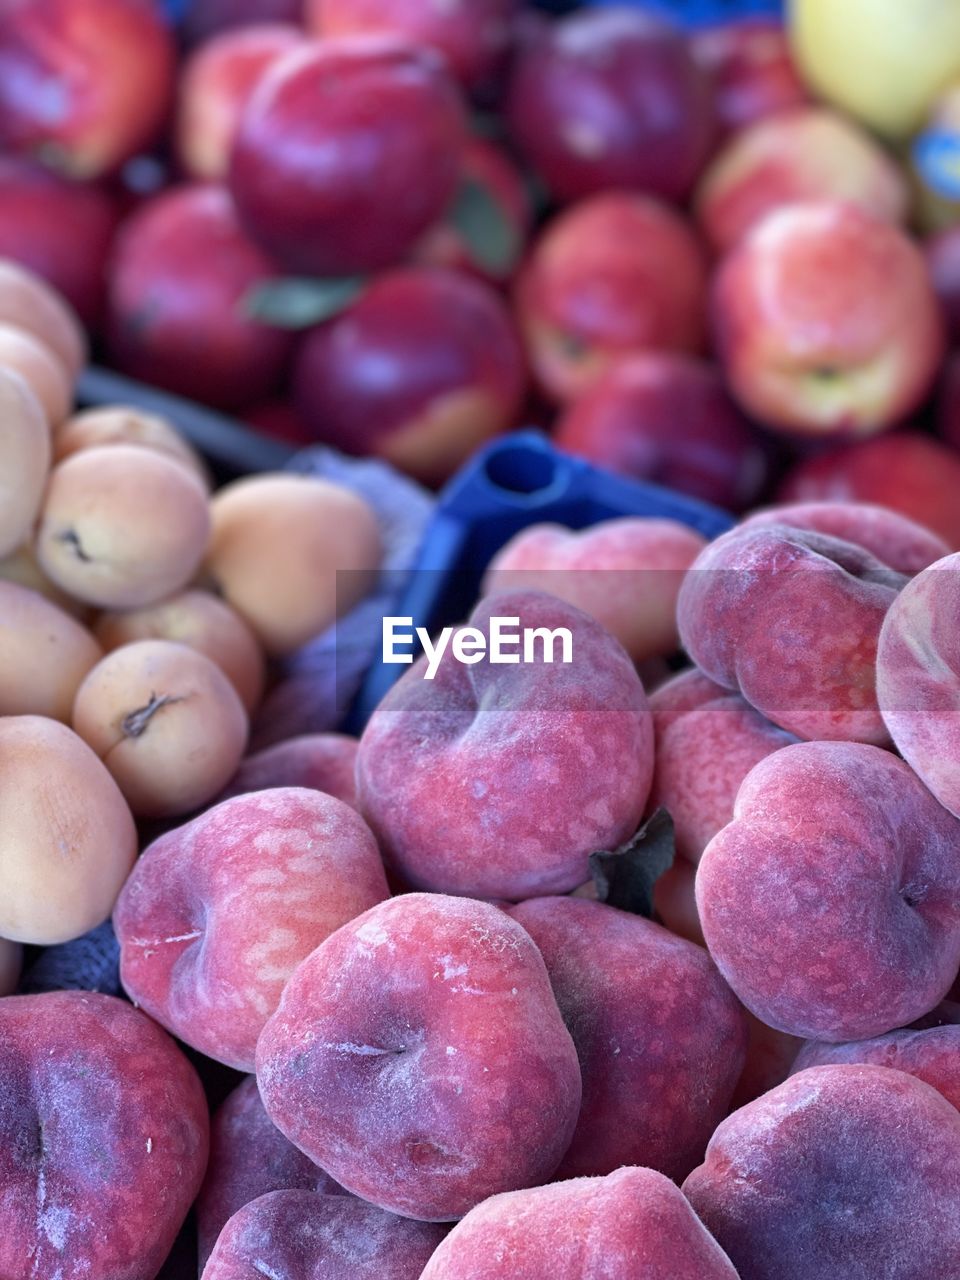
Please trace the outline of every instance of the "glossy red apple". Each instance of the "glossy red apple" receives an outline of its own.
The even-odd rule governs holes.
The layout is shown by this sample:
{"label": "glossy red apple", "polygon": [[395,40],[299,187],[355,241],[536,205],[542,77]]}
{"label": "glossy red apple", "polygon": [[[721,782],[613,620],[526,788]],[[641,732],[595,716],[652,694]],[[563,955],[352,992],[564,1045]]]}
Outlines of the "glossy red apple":
{"label": "glossy red apple", "polygon": [[213,184],[189,186],[156,196],[128,221],[119,236],[110,271],[108,328],[110,352],[117,368],[133,377],[221,408],[234,409],[267,397],[278,382],[293,341],[290,334],[252,320],[244,308],[251,291],[277,274],[276,268],[240,228],[227,190]]}
{"label": "glossy red apple", "polygon": [[483,441],[516,424],[526,384],[523,351],[506,305],[489,286],[460,274],[433,268],[405,268],[379,276],[349,309],[307,335],[297,358],[294,380],[297,407],[318,438],[350,453],[378,455],[427,483],[438,484],[450,476]]}
{"label": "glossy red apple", "polygon": [[717,369],[703,360],[673,353],[650,353],[619,362],[560,416],[553,435],[557,446],[622,475],[651,481],[734,511],[744,510],[757,501],[765,486],[769,468],[769,450],[730,399]]}
{"label": "glossy red apple", "polygon": [[229,30],[209,40],[192,53],[184,63],[179,81],[175,141],[177,159],[184,172],[195,179],[220,180],[227,176],[231,150],[241,114],[257,83],[267,69],[281,57],[304,44],[303,31],[291,24],[276,23],[251,25]]}
{"label": "glossy red apple", "polygon": [[715,340],[731,390],[747,413],[773,430],[818,438],[869,436],[904,420],[929,394],[944,351],[944,325],[921,250],[900,229],[854,205],[826,202],[789,206],[765,218],[725,259],[714,281],[713,308]]}
{"label": "glossy red apple", "polygon": [[457,88],[436,52],[391,40],[367,39],[316,41],[282,59],[261,80],[242,114],[230,165],[230,184],[241,220],[251,235],[292,272],[326,276],[342,276],[381,269],[399,261],[440,217],[457,191],[466,120]]}
{"label": "glossy red apple", "polygon": [[777,497],[786,502],[829,501],[860,501],[886,506],[905,515],[939,534],[951,547],[960,549],[960,453],[940,441],[916,432],[898,432],[833,450],[797,464],[785,479]]}
{"label": "glossy red apple", "polygon": [[67,181],[42,166],[11,156],[0,157],[0,258],[12,259],[44,279],[69,301],[89,329],[99,323],[106,280],[106,265],[118,219],[118,210],[111,196],[95,185]]}
{"label": "glossy red apple", "polygon": [[716,114],[721,132],[727,134],[757,121],[809,101],[809,94],[792,59],[787,33],[782,22],[774,18],[758,17],[723,23],[694,32],[690,42],[694,56],[709,72],[714,84]]}
{"label": "glossy red apple", "polygon": [[530,24],[518,53],[506,104],[508,124],[518,146],[557,198],[567,201],[612,188],[639,190],[677,201],[688,195],[708,156],[715,129],[713,96],[709,76],[695,60],[679,30],[644,11],[621,8],[586,10],[550,24]]}
{"label": "glossy red apple", "polygon": [[490,81],[501,66],[511,40],[513,21],[519,7],[518,0],[361,0],[307,0],[307,26],[322,37],[365,35],[390,35],[435,48],[443,54],[454,73],[464,86],[471,89],[483,86]]}
{"label": "glossy red apple", "polygon": [[609,192],[582,202],[561,213],[542,231],[519,277],[516,295],[517,312],[532,364],[543,390],[554,400],[567,401],[586,390],[616,360],[648,350],[698,351],[702,348],[707,304],[706,256],[692,227],[680,214],[651,197]]}
{"label": "glossy red apple", "polygon": [[117,169],[122,163],[155,139],[166,113],[174,82],[174,45],[160,6],[152,0],[5,0],[0,7],[0,148],[32,156],[74,177],[89,179]]}

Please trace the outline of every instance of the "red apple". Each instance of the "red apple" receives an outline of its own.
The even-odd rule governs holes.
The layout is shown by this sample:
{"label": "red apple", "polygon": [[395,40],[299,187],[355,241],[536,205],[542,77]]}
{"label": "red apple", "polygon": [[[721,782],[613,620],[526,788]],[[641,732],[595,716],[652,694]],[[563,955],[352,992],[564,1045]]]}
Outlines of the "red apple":
{"label": "red apple", "polygon": [[614,360],[646,350],[698,351],[702,347],[707,295],[706,261],[698,239],[684,217],[651,197],[609,192],[579,203],[552,220],[535,244],[517,284],[517,311],[533,366],[544,391],[555,400],[568,401],[594,383]]}
{"label": "red apple", "polygon": [[757,501],[765,486],[769,468],[769,451],[729,397],[717,370],[705,361],[677,354],[657,353],[637,356],[614,365],[595,385],[566,409],[555,427],[556,446],[625,476],[647,480],[735,511],[744,510]]}
{"label": "red apple", "polygon": [[154,0],[6,0],[0,8],[0,147],[37,157],[77,178],[91,178],[113,170],[153,140],[165,117],[174,79],[174,41]]}
{"label": "red apple", "polygon": [[227,176],[230,155],[240,116],[258,81],[267,69],[281,57],[304,44],[303,32],[291,24],[251,24],[214,37],[191,54],[184,63],[179,81],[175,144],[180,167],[195,179],[221,180]]}
{"label": "red apple", "polygon": [[484,440],[515,424],[526,385],[523,351],[507,308],[491,287],[460,274],[435,268],[404,268],[378,277],[348,310],[309,333],[299,353],[294,376],[296,403],[318,438],[348,452],[380,456],[427,483],[437,484],[449,477]]}
{"label": "red apple", "polygon": [[710,74],[714,83],[716,113],[721,131],[725,135],[761,119],[809,101],[809,95],[791,56],[789,41],[783,23],[775,18],[758,17],[723,23],[695,32],[690,43],[694,56]]}
{"label": "red apple", "polygon": [[552,24],[531,24],[518,55],[509,90],[506,109],[510,131],[520,148],[557,198],[568,201],[611,188],[639,190],[677,201],[687,196],[707,159],[714,134],[714,105],[709,77],[695,61],[681,32],[652,15],[624,8],[579,12]]}
{"label": "red apple", "polygon": [[783,205],[814,200],[845,200],[860,206],[894,224],[906,221],[911,197],[905,176],[887,152],[856,125],[830,110],[817,107],[800,107],[756,123],[735,135],[718,154],[702,178],[697,195],[697,217],[708,240],[717,252],[728,251],[767,215]]}
{"label": "red apple", "polygon": [[360,35],[385,35],[398,36],[440,51],[461,83],[468,88],[477,88],[489,83],[503,62],[511,39],[513,19],[519,6],[519,0],[439,0],[336,0],[306,0],[308,27],[324,38]]}
{"label": "red apple", "polygon": [[457,190],[466,120],[458,90],[435,51],[387,39],[361,38],[312,43],[280,60],[261,80],[243,112],[231,159],[230,184],[242,222],[261,245],[294,272],[339,276],[381,269],[399,261],[440,217]]}
{"label": "red apple", "polygon": [[938,534],[953,548],[960,548],[960,455],[943,443],[915,432],[898,432],[890,435],[835,449],[800,463],[787,476],[777,497],[784,502],[831,501],[867,502],[885,506],[907,516]]}
{"label": "red apple", "polygon": [[279,379],[291,344],[290,334],[255,322],[244,313],[244,300],[252,289],[277,274],[274,266],[240,229],[226,188],[199,184],[164,193],[146,204],[122,229],[112,263],[109,284],[109,338],[111,354],[117,367],[131,376],[221,408],[236,408],[268,396]]}
{"label": "red apple", "polygon": [[12,156],[0,157],[0,257],[15,261],[42,277],[70,302],[89,329],[99,322],[105,286],[107,261],[119,214],[111,197],[97,186],[66,181],[46,168]]}
{"label": "red apple", "polygon": [[732,392],[749,414],[773,430],[823,438],[867,436],[892,426],[918,407],[930,390],[944,351],[944,325],[921,251],[900,229],[854,205],[826,202],[790,206],[768,216],[725,259],[714,282],[714,323],[717,345]]}
{"label": "red apple", "polygon": [[188,43],[193,44],[209,39],[221,32],[255,24],[272,23],[286,23],[301,26],[303,21],[304,0],[191,0],[186,6],[183,24],[183,33]]}
{"label": "red apple", "polygon": [[930,239],[926,246],[927,259],[935,290],[940,300],[947,319],[949,337],[954,344],[960,344],[960,226],[955,226]]}

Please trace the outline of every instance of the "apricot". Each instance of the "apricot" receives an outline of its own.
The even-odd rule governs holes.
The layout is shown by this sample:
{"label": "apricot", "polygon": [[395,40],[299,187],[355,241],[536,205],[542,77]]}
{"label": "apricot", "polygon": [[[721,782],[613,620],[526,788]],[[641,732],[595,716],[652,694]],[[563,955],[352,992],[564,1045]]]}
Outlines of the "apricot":
{"label": "apricot", "polygon": [[72,406],[73,388],[67,369],[53,351],[26,330],[0,323],[0,366],[19,374],[36,397],[50,426],[55,428],[66,419]]}
{"label": "apricot", "polygon": [[41,406],[29,385],[14,369],[0,366],[0,557],[7,556],[30,536],[42,502],[51,460],[50,429]]}
{"label": "apricot", "polygon": [[0,259],[0,324],[14,326],[31,334],[57,356],[71,379],[78,375],[87,361],[87,344],[85,335],[75,314],[62,297],[37,275],[8,259]]}
{"label": "apricot", "polygon": [[10,582],[0,581],[0,716],[38,715],[69,723],[75,695],[80,683],[102,656],[103,651],[90,632],[72,617],[39,594]]}
{"label": "apricot", "polygon": [[209,472],[201,457],[189,442],[167,419],[132,406],[113,405],[83,411],[75,414],[60,426],[54,438],[54,457],[56,463],[82,450],[108,445],[127,444],[153,449],[165,456],[185,464],[206,487],[210,487]]}

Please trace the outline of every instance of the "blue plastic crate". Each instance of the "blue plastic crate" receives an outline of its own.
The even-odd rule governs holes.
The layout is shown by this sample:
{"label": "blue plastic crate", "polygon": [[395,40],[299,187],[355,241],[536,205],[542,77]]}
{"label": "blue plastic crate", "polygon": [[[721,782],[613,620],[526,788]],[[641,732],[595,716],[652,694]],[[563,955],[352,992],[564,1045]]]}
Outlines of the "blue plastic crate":
{"label": "blue plastic crate", "polygon": [[[732,528],[734,518],[717,508],[660,487],[615,476],[583,460],[558,452],[541,433],[529,429],[495,441],[477,454],[443,491],[430,521],[410,580],[397,612],[430,632],[464,621],[475,604],[484,572],[495,554],[519,531],[535,523],[554,522],[578,530],[608,519],[625,516],[646,516],[675,519],[712,539]],[[369,671],[347,726],[357,732],[405,668],[377,663]]]}
{"label": "blue plastic crate", "polygon": [[[609,7],[615,4],[650,9],[687,26],[715,25],[758,16],[783,17],[785,5],[784,0],[585,0],[586,7]],[[838,4],[844,0],[836,0]]]}

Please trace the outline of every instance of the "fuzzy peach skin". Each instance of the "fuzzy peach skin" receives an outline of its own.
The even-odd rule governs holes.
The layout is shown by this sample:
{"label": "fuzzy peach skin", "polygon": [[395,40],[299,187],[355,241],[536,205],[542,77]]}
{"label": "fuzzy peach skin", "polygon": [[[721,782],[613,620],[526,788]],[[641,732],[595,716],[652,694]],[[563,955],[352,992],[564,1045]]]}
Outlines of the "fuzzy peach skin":
{"label": "fuzzy peach skin", "polygon": [[50,427],[55,429],[64,421],[70,412],[73,396],[72,382],[67,368],[53,350],[28,331],[8,324],[0,323],[0,366],[16,373],[24,380],[36,398]]}
{"label": "fuzzy peach skin", "polygon": [[0,716],[0,884],[0,937],[47,946],[76,938],[103,922],[109,915],[137,854],[136,828],[125,800],[107,770],[83,741],[66,726],[41,716]]}
{"label": "fuzzy peach skin", "polygon": [[747,1012],[748,1038],[746,1062],[730,1103],[730,1112],[734,1111],[761,1096],[782,1083],[790,1074],[798,1053],[805,1043],[803,1039],[775,1030]]}
{"label": "fuzzy peach skin", "polygon": [[239,1209],[274,1190],[299,1190],[335,1195],[348,1195],[334,1180],[284,1137],[265,1113],[254,1076],[249,1076],[232,1091],[213,1116],[210,1135],[210,1157],[205,1178],[196,1203],[199,1266],[202,1271],[225,1224]]}
{"label": "fuzzy peach skin", "polygon": [[205,487],[182,465],[150,449],[124,444],[101,450],[84,450],[60,462],[51,474],[36,538],[36,553],[42,569],[58,586],[84,602],[106,608],[134,608],[155,602],[184,587],[198,569],[210,536],[210,518]]}
{"label": "fuzzy peach skin", "polygon": [[744,1280],[922,1280],[953,1275],[960,1269],[960,1115],[935,1089],[902,1072],[875,1066],[825,1066],[803,1071],[725,1120],[712,1139],[705,1163],[686,1180],[683,1189],[696,1212],[729,1255]]}
{"label": "fuzzy peach skin", "polygon": [[86,336],[75,313],[62,297],[37,275],[11,260],[0,258],[0,322],[28,332],[53,352],[66,368],[71,379],[76,377],[86,363],[88,352]]}
{"label": "fuzzy peach skin", "polygon": [[182,1052],[148,1017],[118,999],[100,994],[66,991],[0,999],[0,1077],[3,1083],[0,1111],[0,1199],[4,1207],[4,1225],[0,1237],[0,1271],[4,1276],[50,1280],[155,1280],[199,1188],[208,1156],[208,1112],[200,1080]]}
{"label": "fuzzy peach skin", "polygon": [[826,1044],[810,1041],[801,1047],[794,1061],[791,1074],[817,1066],[847,1064],[870,1064],[894,1069],[916,1077],[937,1090],[956,1108],[960,1109],[960,1025],[947,1025],[920,1030],[902,1029],[871,1039],[842,1044]]}
{"label": "fuzzy peach skin", "polygon": [[624,1165],[644,1165],[679,1181],[701,1160],[710,1136],[723,1117],[744,1064],[747,1039],[746,1019],[739,1004],[703,949],[672,935],[655,923],[594,901],[560,897],[533,899],[510,909],[510,914],[527,930],[542,954],[560,1010],[577,1048],[583,1082],[583,1101],[575,1134],[554,1178],[604,1176]]}
{"label": "fuzzy peach skin", "polygon": [[383,868],[372,834],[353,809],[324,794],[300,788],[279,788],[230,799],[156,840],[141,857],[118,899],[113,921],[121,952],[121,979],[129,996],[167,1029],[211,1058],[246,1072],[253,1069],[257,1037],[276,1008],[285,983],[298,964],[331,933],[389,895]]}
{"label": "fuzzy peach skin", "polygon": [[38,593],[10,582],[0,580],[0,716],[36,715],[69,722],[77,689],[90,670],[102,658],[102,649],[90,632],[71,616]]}
{"label": "fuzzy peach skin", "polygon": [[819,200],[849,201],[896,225],[906,222],[912,198],[905,174],[888,153],[862,129],[836,112],[817,106],[801,106],[753,124],[737,132],[714,159],[701,180],[695,199],[699,224],[717,253],[727,252],[766,216],[787,204]]}
{"label": "fuzzy peach skin", "polygon": [[820,742],[787,746],[753,768],[737,796],[734,820],[707,845],[695,883],[699,914],[710,953],[739,998],[762,1021],[789,1034],[835,1042],[883,1034],[928,1012],[947,994],[960,966],[960,822],[939,806],[909,767],[891,753],[865,744]]}
{"label": "fuzzy peach skin", "polygon": [[390,865],[414,888],[512,900],[570,891],[588,879],[588,856],[595,850],[616,848],[637,829],[649,790],[653,764],[652,723],[642,684],[621,645],[595,621],[564,601],[533,591],[490,595],[475,609],[469,623],[488,636],[491,617],[519,619],[520,628],[568,628],[572,637],[572,663],[545,663],[539,645],[535,662],[519,665],[459,662],[449,646],[433,680],[424,679],[424,659],[409,669],[374,712],[361,739],[357,765],[358,798]]}
{"label": "fuzzy peach skin", "polygon": [[714,280],[712,304],[714,337],[730,388],[746,412],[772,430],[821,438],[869,436],[894,425],[918,407],[931,388],[945,350],[945,326],[921,250],[900,229],[854,205],[824,202],[786,206],[765,218],[726,256]]}
{"label": "fuzzy peach skin", "polygon": [[247,712],[252,713],[260,703],[266,680],[265,660],[262,650],[252,630],[235,610],[209,592],[191,589],[176,594],[155,604],[139,609],[102,613],[93,628],[97,638],[108,652],[139,640],[164,640],[186,645],[205,655],[219,667],[232,683]]}
{"label": "fuzzy peach skin", "polygon": [[51,459],[50,429],[40,404],[27,382],[13,369],[0,365],[0,557],[6,557],[29,539],[43,500]]}
{"label": "fuzzy peach skin", "polygon": [[960,553],[941,559],[916,577],[892,605],[881,632],[877,666],[877,690],[881,712],[899,751],[942,805],[960,818],[960,609]]}
{"label": "fuzzy peach skin", "polygon": [[539,1280],[549,1275],[554,1280],[714,1280],[738,1280],[733,1266],[700,1222],[676,1186],[651,1169],[623,1168],[603,1178],[581,1178],[539,1188],[497,1195],[474,1209],[449,1235],[424,1270],[421,1280]]}
{"label": "fuzzy peach skin", "polygon": [[483,595],[505,590],[542,590],[584,610],[615,636],[636,663],[674,652],[679,642],[676,624],[676,603],[683,575],[707,543],[699,533],[674,520],[642,517],[604,521],[579,533],[558,525],[533,525],[517,534],[494,556],[483,582]]}
{"label": "fuzzy peach skin", "polygon": [[212,532],[205,570],[225,600],[247,620],[270,656],[287,654],[317,635],[356,604],[373,588],[383,554],[376,518],[367,503],[347,489],[313,477],[266,473],[232,482],[219,490],[211,502]]}
{"label": "fuzzy peach skin", "polygon": [[441,1225],[404,1219],[353,1197],[326,1195],[304,1190],[281,1190],[263,1196],[240,1209],[223,1229],[200,1280],[257,1280],[262,1276],[281,1276],[286,1280],[420,1280],[423,1268],[446,1233]]}
{"label": "fuzzy peach skin", "polygon": [[737,694],[718,685],[695,668],[675,675],[650,696],[655,738],[655,765],[648,812],[665,806],[673,817],[677,854],[696,866],[709,841],[733,818],[735,797],[744,778],[758,762],[797,739],[768,721]]}
{"label": "fuzzy peach skin", "polygon": [[193,447],[168,420],[158,415],[147,413],[134,406],[113,405],[84,410],[73,415],[57,429],[54,440],[54,459],[58,462],[82,450],[120,444],[135,445],[154,450],[171,459],[182,462],[206,488],[210,488],[210,476],[205,463]]}
{"label": "fuzzy peach skin", "polygon": [[710,544],[685,576],[678,599],[678,624],[684,648],[704,674],[721,686],[739,692],[754,709],[784,730],[804,739],[857,740],[884,745],[889,739],[876,699],[876,648],[886,611],[908,580],[858,545],[828,535],[782,525],[736,528]]}
{"label": "fuzzy peach skin", "polygon": [[157,639],[129,643],[104,656],[89,672],[77,690],[71,717],[73,728],[100,756],[137,816],[159,818],[186,815],[218,794],[236,769],[247,745],[248,720],[237,692],[219,667],[203,654],[184,645]]}
{"label": "fuzzy peach skin", "polygon": [[295,971],[257,1045],[256,1076],[267,1113],[285,1135],[350,1191],[392,1212],[430,1222],[456,1219],[492,1194],[542,1182],[554,1173],[574,1133],[581,1102],[581,1078],[575,1046],[562,1020],[542,957],[525,929],[492,904],[434,894],[407,894],[376,906],[329,937]]}
{"label": "fuzzy peach skin", "polygon": [[275,787],[304,787],[324,792],[358,809],[356,790],[356,760],[359,742],[349,736],[335,733],[322,733],[298,736],[246,756],[219,799]]}
{"label": "fuzzy peach skin", "polygon": [[777,524],[821,533],[859,545],[899,573],[912,576],[948,554],[951,549],[938,534],[895,510],[867,502],[811,501],[779,504],[752,513],[741,522],[740,528],[766,527]]}

